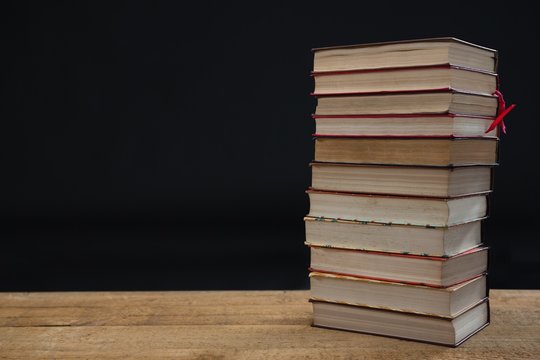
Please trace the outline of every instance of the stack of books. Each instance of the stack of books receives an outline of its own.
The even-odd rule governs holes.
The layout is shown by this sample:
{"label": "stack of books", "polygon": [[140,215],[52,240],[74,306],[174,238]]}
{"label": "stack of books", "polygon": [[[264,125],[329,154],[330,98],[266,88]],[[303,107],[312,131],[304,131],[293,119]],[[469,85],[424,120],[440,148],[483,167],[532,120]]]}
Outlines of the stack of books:
{"label": "stack of books", "polygon": [[316,107],[315,159],[312,165],[312,186],[308,191],[311,209],[305,218],[306,242],[311,252],[310,282],[315,326],[354,331],[456,346],[489,324],[488,290],[486,283],[488,252],[483,243],[482,220],[488,216],[488,194],[492,191],[493,166],[497,165],[498,129],[488,130],[501,110],[497,93],[497,51],[452,38],[419,40],[314,49],[314,71]]}

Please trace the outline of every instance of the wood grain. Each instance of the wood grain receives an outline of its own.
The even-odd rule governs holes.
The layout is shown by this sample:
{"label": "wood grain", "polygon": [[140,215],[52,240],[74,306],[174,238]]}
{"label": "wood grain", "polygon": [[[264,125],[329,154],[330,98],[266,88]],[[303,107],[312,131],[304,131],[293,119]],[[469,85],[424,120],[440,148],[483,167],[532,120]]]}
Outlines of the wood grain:
{"label": "wood grain", "polygon": [[457,349],[400,340],[311,327],[311,309],[307,291],[147,292],[0,293],[0,358],[26,359],[33,358],[117,358],[246,359],[260,358],[267,359],[423,359],[540,359],[540,291],[524,290],[491,290],[492,324]]}

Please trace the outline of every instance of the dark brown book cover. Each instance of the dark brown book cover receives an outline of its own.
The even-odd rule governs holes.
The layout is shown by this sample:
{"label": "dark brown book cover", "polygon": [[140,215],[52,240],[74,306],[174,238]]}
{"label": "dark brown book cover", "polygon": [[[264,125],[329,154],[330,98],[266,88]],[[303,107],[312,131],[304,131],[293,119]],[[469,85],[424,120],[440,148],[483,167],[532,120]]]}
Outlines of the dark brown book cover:
{"label": "dark brown book cover", "polygon": [[322,47],[312,48],[313,52],[321,50],[337,49],[344,48],[351,48],[366,47],[386,45],[397,44],[411,43],[430,42],[454,42],[478,48],[484,50],[492,52],[497,55],[497,50],[489,48],[475,44],[453,37],[434,37],[436,38],[413,39],[409,39],[393,41],[382,42],[378,42],[359,44],[355,44],[335,46]]}
{"label": "dark brown book cover", "polygon": [[[331,194],[349,196],[375,197],[397,198],[404,199],[422,199],[445,202],[446,201],[459,198],[463,198],[489,194],[491,191],[482,192],[480,193],[460,195],[451,198],[447,197],[437,197],[410,195],[386,194],[360,193],[356,193],[333,191],[317,190],[310,187],[306,192],[307,194],[312,193]],[[347,163],[343,165],[348,165]]]}
{"label": "dark brown book cover", "polygon": [[491,98],[497,98],[497,96],[493,95],[469,91],[458,90],[451,88],[439,88],[441,89],[411,90],[399,90],[367,92],[355,92],[335,93],[331,93],[319,94],[311,93],[312,96],[321,97],[326,97],[367,96],[395,95],[406,94],[438,93],[444,93],[461,94],[468,95]]}
{"label": "dark brown book cover", "polygon": [[321,71],[312,71],[310,76],[314,77],[330,75],[352,74],[356,73],[377,72],[407,71],[408,70],[436,69],[454,69],[467,71],[486,74],[488,75],[497,76],[497,74],[493,72],[485,70],[472,68],[460,65],[444,64],[439,65],[424,65],[410,66],[396,67],[374,68],[365,69],[343,70]]}

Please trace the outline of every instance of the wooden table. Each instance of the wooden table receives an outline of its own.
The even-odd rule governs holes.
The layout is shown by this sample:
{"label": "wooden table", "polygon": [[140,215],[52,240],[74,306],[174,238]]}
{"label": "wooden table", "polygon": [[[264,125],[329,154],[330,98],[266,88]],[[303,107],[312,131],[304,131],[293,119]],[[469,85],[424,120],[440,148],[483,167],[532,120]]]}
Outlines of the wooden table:
{"label": "wooden table", "polygon": [[81,358],[174,358],[197,359],[227,358],[242,359],[290,359],[294,358],[323,359],[540,359],[540,291],[514,290],[491,290],[492,324],[457,349],[387,338],[311,327],[311,311],[307,291],[143,292],[87,292],[45,293],[0,293],[0,358],[43,358],[52,359]]}

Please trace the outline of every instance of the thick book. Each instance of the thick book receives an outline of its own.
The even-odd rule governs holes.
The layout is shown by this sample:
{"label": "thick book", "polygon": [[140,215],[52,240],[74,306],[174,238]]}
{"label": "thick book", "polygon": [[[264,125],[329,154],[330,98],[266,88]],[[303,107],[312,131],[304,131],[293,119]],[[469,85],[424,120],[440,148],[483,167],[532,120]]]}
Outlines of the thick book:
{"label": "thick book", "polygon": [[372,165],[332,163],[315,162],[311,163],[312,175],[312,188],[319,190],[356,193],[389,194],[417,196],[448,197],[455,197],[491,191],[492,187],[492,166],[445,167]]}
{"label": "thick book", "polygon": [[314,55],[314,72],[332,71],[402,67],[441,65],[453,65],[495,72],[497,65],[497,51],[495,50],[450,37],[422,39],[388,42],[328,47],[313,49]]}
{"label": "thick book", "polygon": [[426,315],[408,313],[379,309],[318,301],[312,301],[314,315],[313,320],[313,326],[372,334],[456,347],[489,324],[489,304],[487,298],[474,307],[453,318],[444,318]]}
{"label": "thick book", "polygon": [[481,94],[452,90],[426,91],[377,92],[373,93],[318,95],[315,115],[362,115],[417,114],[425,113],[430,114],[444,114],[448,113],[479,116],[493,117],[497,114],[498,102],[497,97],[493,95]]}
{"label": "thick book", "polygon": [[388,224],[417,225],[422,226],[443,227],[455,225],[485,218],[488,210],[487,194],[482,194],[452,198],[412,197],[330,192],[314,190],[307,190],[310,201],[310,208],[308,216],[332,219],[352,220]]}
{"label": "thick book", "polygon": [[481,219],[463,224],[447,227],[433,227],[402,225],[387,225],[375,223],[309,217],[305,217],[306,245],[311,246],[358,250],[365,250],[435,256],[442,257],[449,257],[482,245]]}
{"label": "thick book", "polygon": [[449,166],[474,165],[497,165],[497,140],[488,138],[380,138],[330,137],[316,137],[315,142],[315,161],[323,162],[367,164],[404,165]]}
{"label": "thick book", "polygon": [[313,115],[316,128],[314,136],[347,136],[370,137],[498,137],[498,127],[486,133],[494,119],[490,117],[483,117],[448,113],[446,114],[418,114],[396,115]]}
{"label": "thick book", "polygon": [[490,95],[494,93],[497,87],[497,74],[449,65],[427,66],[370,70],[360,70],[325,72],[312,72],[315,84],[314,94],[318,95],[342,93],[360,93],[430,90],[452,89],[467,92],[481,93]]}
{"label": "thick book", "polygon": [[482,275],[459,284],[445,288],[439,288],[382,281],[339,275],[317,272],[311,272],[310,277],[311,300],[314,300],[360,306],[386,309],[390,310],[423,314],[449,318],[453,318],[466,311],[487,297],[486,275]]}
{"label": "thick book", "polygon": [[310,246],[311,254],[311,261],[310,270],[320,272],[394,282],[423,285],[438,287],[448,287],[465,281],[487,272],[488,256],[487,247],[478,247],[450,257],[437,257],[406,254],[398,254],[372,251],[340,249]]}

